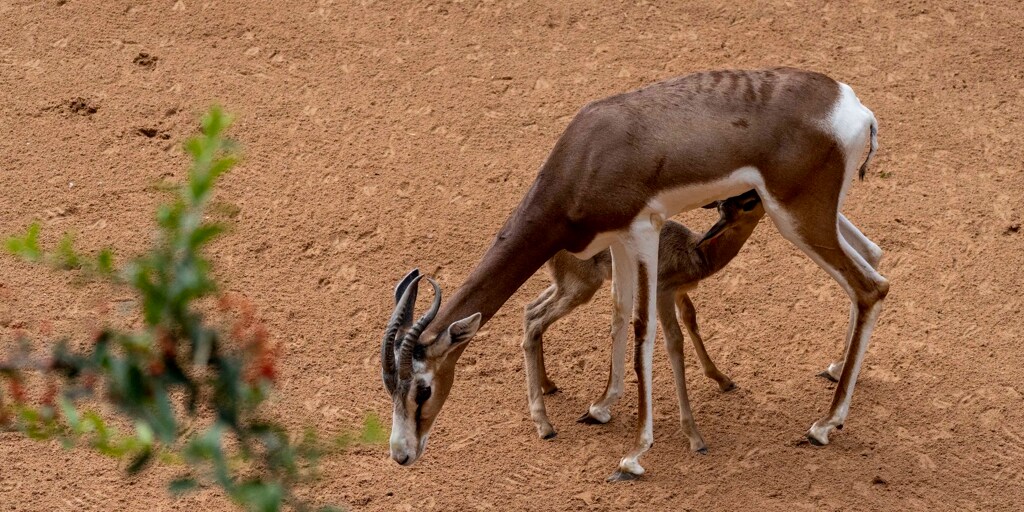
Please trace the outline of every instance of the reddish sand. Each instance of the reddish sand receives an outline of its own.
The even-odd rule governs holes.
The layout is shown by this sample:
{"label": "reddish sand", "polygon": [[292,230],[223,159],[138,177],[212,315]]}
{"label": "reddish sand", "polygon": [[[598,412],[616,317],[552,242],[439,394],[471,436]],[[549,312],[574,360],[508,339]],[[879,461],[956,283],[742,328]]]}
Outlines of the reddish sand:
{"label": "reddish sand", "polygon": [[[711,453],[694,455],[680,432],[669,365],[659,347],[655,366],[655,446],[643,460],[649,474],[634,483],[606,484],[605,479],[632,442],[636,418],[635,377],[608,426],[579,425],[573,421],[604,388],[610,309],[607,293],[551,329],[547,365],[563,392],[547,400],[559,437],[548,443],[537,438],[527,410],[520,341],[522,309],[549,281],[541,271],[488,323],[461,360],[455,386],[421,462],[404,469],[388,459],[386,447],[363,448],[323,461],[323,477],[309,493],[316,501],[372,510],[542,510],[821,509],[1017,510],[1024,498],[1024,400],[1021,307],[1024,71],[1024,10],[1018,2],[664,2],[574,2],[570,5],[517,1],[397,2],[318,2],[0,0],[0,233],[12,234],[39,219],[47,244],[68,230],[87,251],[113,245],[124,258],[147,246],[163,180],[181,181],[188,163],[179,147],[207,106],[217,101],[238,117],[233,133],[245,147],[245,163],[224,179],[217,198],[233,227],[212,252],[225,288],[246,295],[258,305],[286,354],[273,414],[296,428],[312,423],[330,435],[358,423],[368,410],[390,419],[390,402],[380,384],[378,346],[394,283],[414,265],[437,276],[450,297],[530,183],[554,141],[581,104],[656,80],[708,68],[789,65],[819,70],[850,84],[880,120],[880,152],[866,181],[854,183],[843,211],[886,251],[881,268],[893,285],[870,348],[848,422],[824,449],[803,443],[804,430],[826,411],[834,386],[814,375],[841,351],[849,304],[839,287],[764,221],[734,263],[694,294],[710,354],[740,388],[725,395],[701,376],[688,352],[691,400]],[[154,468],[134,479],[123,476],[124,462],[0,433],[0,510],[231,510],[212,489],[175,500],[164,489],[175,468]],[[11,346],[19,329],[39,340],[85,337],[106,309],[122,308],[131,295],[95,286],[75,287],[74,278],[2,257],[0,261],[0,348]],[[680,217],[695,230],[709,227],[713,214],[702,209]]]}

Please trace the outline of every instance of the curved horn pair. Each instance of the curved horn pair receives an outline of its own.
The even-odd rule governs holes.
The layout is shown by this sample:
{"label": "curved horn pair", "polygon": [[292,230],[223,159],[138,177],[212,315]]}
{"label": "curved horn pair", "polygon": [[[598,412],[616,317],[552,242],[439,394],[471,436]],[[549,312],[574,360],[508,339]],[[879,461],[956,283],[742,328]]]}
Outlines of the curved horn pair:
{"label": "curved horn pair", "polygon": [[[385,331],[381,350],[382,378],[389,393],[394,393],[398,379],[408,379],[411,375],[412,351],[422,332],[435,316],[439,309],[441,298],[441,291],[439,286],[434,280],[427,278],[434,290],[434,299],[430,309],[410,328],[418,290],[418,283],[424,276],[419,273],[418,269],[413,269],[397,286],[395,292],[396,306]],[[405,330],[399,351],[398,367],[396,372],[395,349],[398,333]]]}
{"label": "curved horn pair", "polygon": [[404,380],[411,378],[413,349],[418,342],[423,331],[435,317],[439,309],[442,295],[440,287],[437,282],[428,277],[427,279],[434,291],[434,298],[430,307],[410,329],[406,333],[404,337],[400,348],[398,374],[399,378]]}

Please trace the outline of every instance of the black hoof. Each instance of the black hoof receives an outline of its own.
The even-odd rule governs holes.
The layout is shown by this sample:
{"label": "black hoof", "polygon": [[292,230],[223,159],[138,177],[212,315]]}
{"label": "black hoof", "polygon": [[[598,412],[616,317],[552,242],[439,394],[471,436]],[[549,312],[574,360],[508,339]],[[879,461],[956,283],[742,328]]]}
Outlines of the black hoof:
{"label": "black hoof", "polygon": [[557,433],[556,431],[552,431],[552,432],[546,434],[542,436],[543,441],[544,440],[549,440],[553,439],[557,437]]}
{"label": "black hoof", "polygon": [[730,382],[729,384],[724,387],[720,387],[721,391],[724,392],[729,392],[733,391],[738,388],[737,387],[734,382]]}
{"label": "black hoof", "polygon": [[840,424],[835,427],[838,430],[842,430],[844,425],[842,424]]}
{"label": "black hoof", "polygon": [[820,447],[825,445],[818,440],[816,438],[809,434],[808,433],[806,437],[808,440],[812,445]]}
{"label": "black hoof", "polygon": [[602,422],[590,415],[589,410],[577,419],[577,423],[596,425],[604,424],[606,422]]}
{"label": "black hoof", "polygon": [[560,390],[557,386],[554,387],[544,391],[543,392],[544,395],[552,395],[557,393],[561,391]]}
{"label": "black hoof", "polygon": [[706,455],[708,454],[708,450],[707,447],[705,447],[697,450],[694,452],[700,455]]}
{"label": "black hoof", "polygon": [[641,475],[637,475],[630,473],[626,472],[620,471],[616,471],[605,480],[608,482],[614,482],[629,481],[639,479]]}
{"label": "black hoof", "polygon": [[834,383],[838,383],[838,380],[834,377],[827,371],[823,371],[819,373],[818,372],[817,376],[824,378]]}

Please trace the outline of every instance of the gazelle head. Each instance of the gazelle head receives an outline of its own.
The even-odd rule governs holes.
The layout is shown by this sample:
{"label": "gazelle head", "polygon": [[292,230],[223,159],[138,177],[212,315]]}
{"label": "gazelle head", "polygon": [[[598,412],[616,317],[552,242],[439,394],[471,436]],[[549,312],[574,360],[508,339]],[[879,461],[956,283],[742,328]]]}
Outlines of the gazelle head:
{"label": "gazelle head", "polygon": [[717,208],[720,218],[705,234],[698,245],[704,244],[726,233],[731,229],[748,227],[752,224],[755,224],[764,216],[765,212],[760,198],[755,190],[751,190],[739,195],[707,205],[703,208]]}
{"label": "gazelle head", "polygon": [[433,339],[421,339],[424,329],[432,322],[440,307],[441,289],[434,280],[427,278],[434,290],[434,299],[429,309],[413,324],[412,320],[419,283],[423,276],[414,269],[397,286],[395,292],[396,306],[385,331],[381,352],[383,383],[393,402],[393,420],[390,441],[391,458],[403,465],[410,465],[420,457],[425,449],[430,430],[452,386],[456,361],[462,349],[477,331],[481,321],[480,312],[452,323]]}

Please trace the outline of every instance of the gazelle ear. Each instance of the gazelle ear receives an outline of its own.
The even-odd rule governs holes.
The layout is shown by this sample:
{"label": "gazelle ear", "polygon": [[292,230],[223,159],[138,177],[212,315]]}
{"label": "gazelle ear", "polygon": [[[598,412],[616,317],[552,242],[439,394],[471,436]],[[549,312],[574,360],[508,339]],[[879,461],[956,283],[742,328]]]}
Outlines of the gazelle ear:
{"label": "gazelle ear", "polygon": [[448,329],[448,333],[450,338],[450,342],[452,346],[467,342],[476,334],[480,326],[482,316],[480,312],[451,324]]}
{"label": "gazelle ear", "polygon": [[430,348],[432,354],[439,355],[446,353],[453,348],[464,344],[470,340],[477,332],[480,326],[482,316],[479,312],[470,316],[452,323]]}

